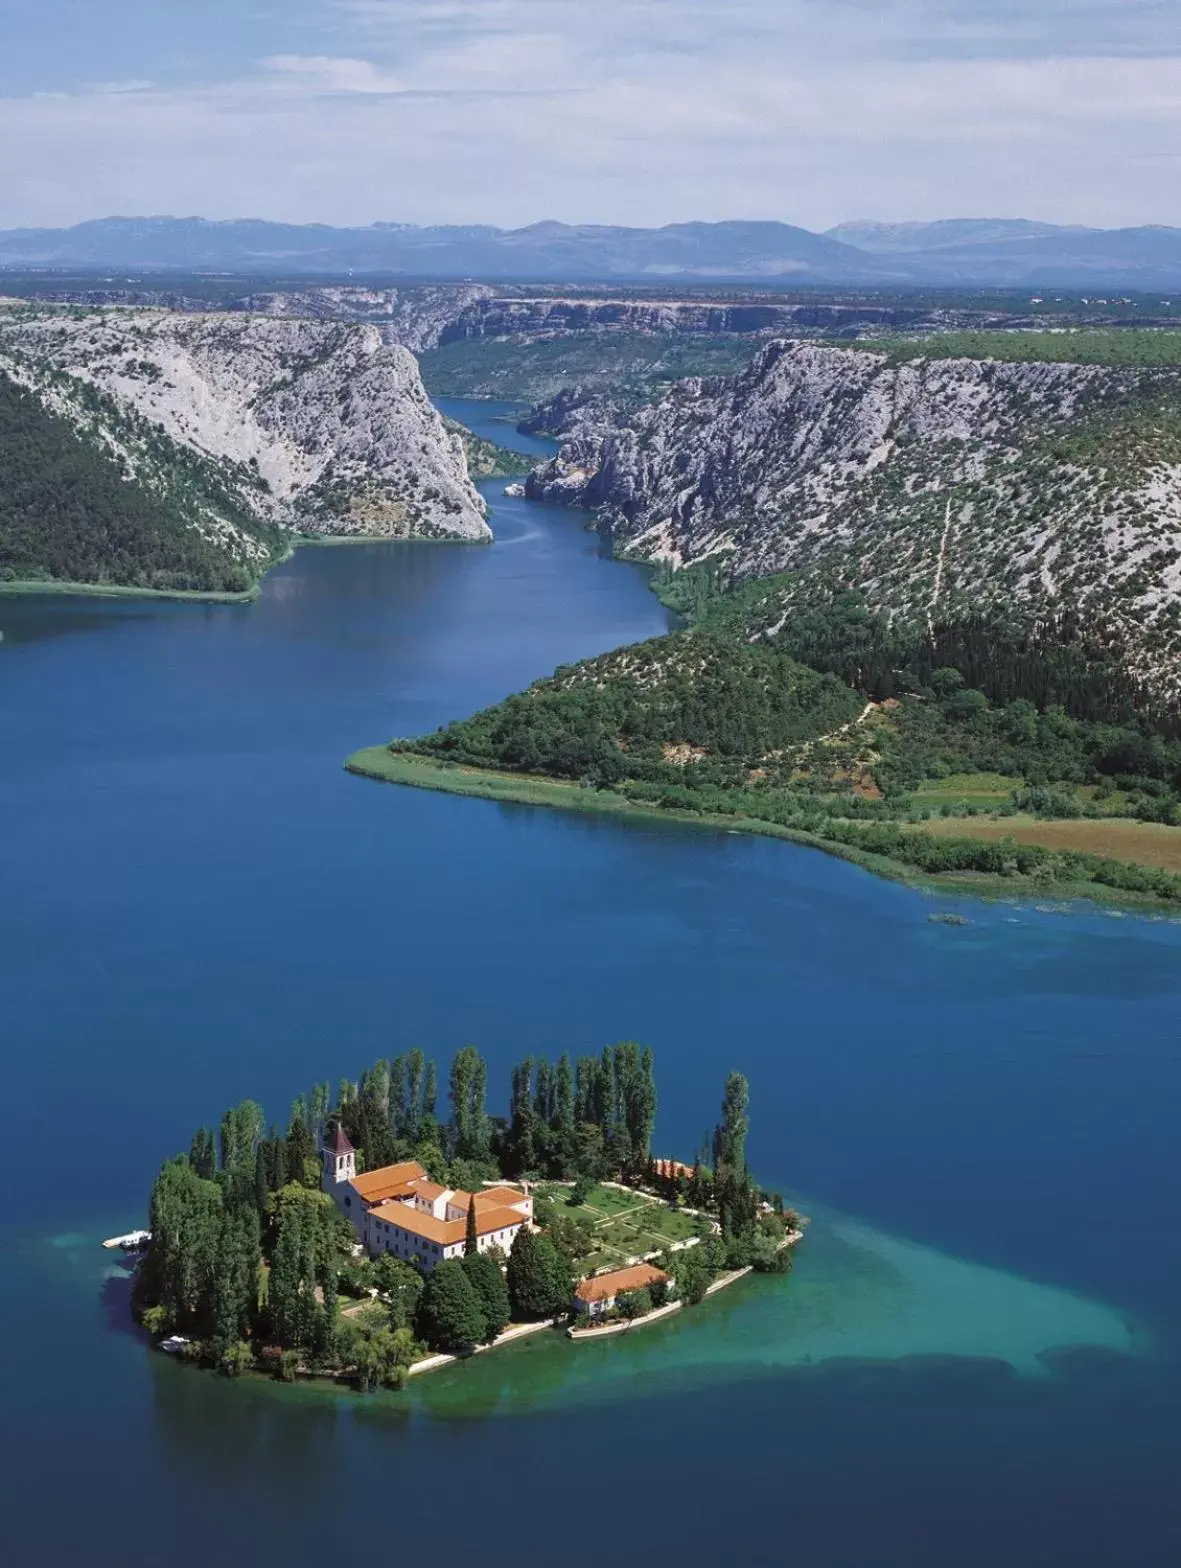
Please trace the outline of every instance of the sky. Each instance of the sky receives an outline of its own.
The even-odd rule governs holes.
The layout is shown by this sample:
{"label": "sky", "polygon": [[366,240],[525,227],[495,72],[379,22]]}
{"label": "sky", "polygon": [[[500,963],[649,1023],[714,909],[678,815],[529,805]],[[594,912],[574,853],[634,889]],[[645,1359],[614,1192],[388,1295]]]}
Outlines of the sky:
{"label": "sky", "polygon": [[1104,226],[1181,222],[1181,4],[1149,0],[0,0],[0,227],[63,225],[104,215],[164,213],[358,225],[372,222],[525,224],[542,219],[650,225],[693,219],[773,218],[819,230],[844,220],[1008,216]]}

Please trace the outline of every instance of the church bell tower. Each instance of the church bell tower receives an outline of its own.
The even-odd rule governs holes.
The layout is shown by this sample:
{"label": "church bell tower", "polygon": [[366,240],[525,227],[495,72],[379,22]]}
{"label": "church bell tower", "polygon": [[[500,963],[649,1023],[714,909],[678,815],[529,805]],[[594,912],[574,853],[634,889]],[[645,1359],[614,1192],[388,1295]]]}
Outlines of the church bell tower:
{"label": "church bell tower", "polygon": [[322,1188],[330,1193],[344,1183],[350,1182],[356,1177],[356,1150],[339,1122],[326,1139],[322,1149]]}

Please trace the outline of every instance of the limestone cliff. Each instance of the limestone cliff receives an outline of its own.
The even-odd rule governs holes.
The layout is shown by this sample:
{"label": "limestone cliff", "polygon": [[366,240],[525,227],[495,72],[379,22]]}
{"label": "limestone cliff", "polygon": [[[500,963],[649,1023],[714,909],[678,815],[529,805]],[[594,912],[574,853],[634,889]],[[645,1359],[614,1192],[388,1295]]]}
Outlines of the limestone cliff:
{"label": "limestone cliff", "polygon": [[1033,618],[1080,612],[1124,647],[1137,677],[1161,692],[1181,690],[1181,370],[919,358],[899,363],[888,354],[779,341],[766,346],[746,372],[731,378],[684,381],[658,402],[632,411],[564,410],[569,437],[557,458],[532,473],[528,494],[597,509],[601,527],[627,556],[681,567],[711,560],[731,582],[787,572],[766,596],[757,630],[771,629],[825,584],[856,586],[874,609],[926,623],[990,607]]}
{"label": "limestone cliff", "polygon": [[427,397],[412,354],[385,341],[377,326],[241,315],[199,315],[153,310],[108,309],[89,311],[22,309],[0,314],[0,368],[67,417],[86,385],[166,439],[214,464],[236,507],[263,523],[306,532],[403,538],[488,539],[484,506],[468,475],[461,440],[448,430]]}

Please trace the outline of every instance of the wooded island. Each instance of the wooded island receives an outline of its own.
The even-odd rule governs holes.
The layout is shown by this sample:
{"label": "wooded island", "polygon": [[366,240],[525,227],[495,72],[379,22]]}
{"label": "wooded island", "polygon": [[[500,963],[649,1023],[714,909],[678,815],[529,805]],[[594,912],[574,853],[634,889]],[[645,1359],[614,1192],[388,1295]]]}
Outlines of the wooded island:
{"label": "wooded island", "polygon": [[652,1157],[656,1093],[651,1050],[623,1041],[592,1057],[525,1060],[512,1069],[507,1115],[488,1114],[486,1060],[471,1046],[458,1051],[449,1068],[449,1115],[439,1116],[437,1067],[416,1049],[373,1065],[355,1082],[321,1083],[294,1102],[285,1132],[268,1126],[260,1105],[248,1100],[224,1113],[218,1132],[199,1128],[187,1154],[164,1163],[152,1191],[149,1241],[134,1283],[135,1312],[145,1328],[172,1349],[232,1376],[255,1368],[289,1381],[309,1374],[333,1377],[364,1389],[401,1386],[434,1355],[460,1355],[551,1322],[609,1327],[700,1302],[710,1289],[745,1268],[785,1272],[800,1225],[778,1194],[761,1190],[746,1167],[749,1085],[737,1071],[727,1077],[718,1123],[689,1164]]}

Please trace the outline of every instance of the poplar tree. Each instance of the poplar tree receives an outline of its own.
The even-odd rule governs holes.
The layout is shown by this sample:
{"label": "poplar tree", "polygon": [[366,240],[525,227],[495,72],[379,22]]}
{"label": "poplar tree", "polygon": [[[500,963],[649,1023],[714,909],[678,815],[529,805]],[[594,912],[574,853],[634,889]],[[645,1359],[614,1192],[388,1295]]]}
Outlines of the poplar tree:
{"label": "poplar tree", "polygon": [[389,1105],[389,1118],[393,1137],[400,1142],[410,1137],[410,1122],[406,1102],[406,1059],[404,1055],[399,1055],[391,1059],[389,1066],[390,1082]]}
{"label": "poplar tree", "polygon": [[190,1146],[189,1163],[199,1177],[210,1180],[214,1177],[216,1170],[216,1147],[212,1130],[201,1126],[194,1135]]}
{"label": "poplar tree", "polygon": [[566,1140],[572,1136],[575,1120],[575,1111],[574,1088],[569,1053],[563,1053],[558,1062],[555,1077],[555,1104],[556,1118],[553,1124],[554,1131],[560,1133]]}
{"label": "poplar tree", "polygon": [[245,1209],[223,1214],[214,1255],[212,1303],[214,1351],[218,1359],[232,1346],[246,1339],[251,1331],[257,1306],[259,1268],[261,1259],[260,1234],[258,1216],[253,1210]]}
{"label": "poplar tree", "polygon": [[183,1158],[166,1162],[154,1183],[149,1212],[150,1241],[137,1278],[136,1299],[139,1307],[162,1306],[172,1326],[208,1333],[210,1327],[215,1261],[223,1208],[223,1194],[218,1184],[201,1178]]}
{"label": "poplar tree", "polygon": [[414,1048],[406,1054],[406,1095],[407,1137],[412,1141],[417,1141],[420,1135],[423,1110],[422,1100],[425,1065],[424,1054],[420,1048]]}
{"label": "poplar tree", "polygon": [[535,1112],[532,1096],[533,1062],[531,1056],[512,1069],[510,1119],[506,1157],[506,1173],[515,1175],[534,1168],[537,1162]]}
{"label": "poplar tree", "polygon": [[308,1103],[308,1127],[314,1138],[321,1137],[331,1101],[331,1089],[326,1081],[313,1086]]}
{"label": "poplar tree", "polygon": [[456,1157],[467,1159],[484,1159],[488,1151],[488,1134],[486,1110],[487,1064],[473,1046],[465,1046],[453,1059],[450,1083],[452,1114],[452,1140]]}

